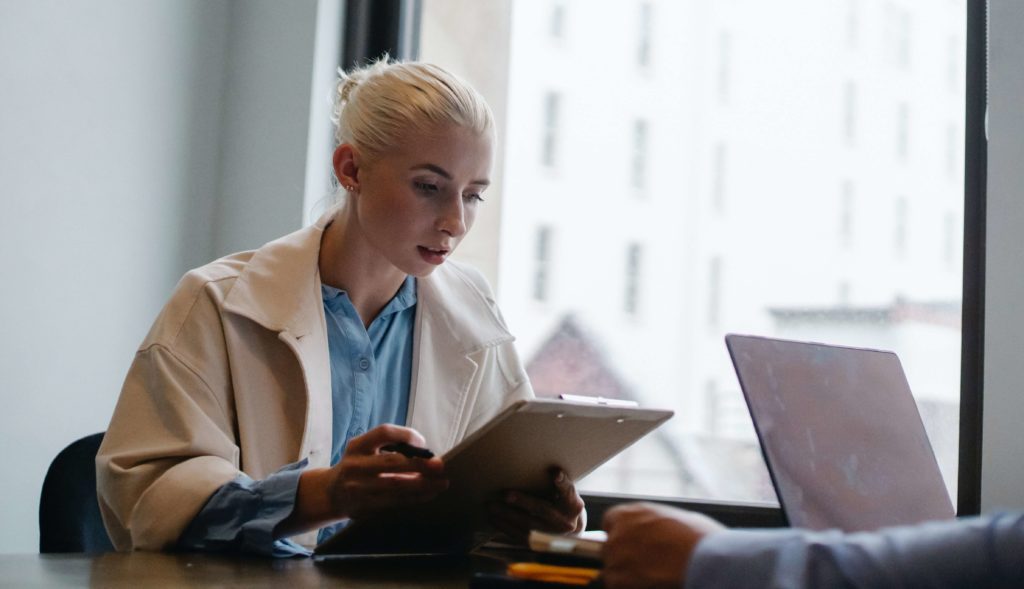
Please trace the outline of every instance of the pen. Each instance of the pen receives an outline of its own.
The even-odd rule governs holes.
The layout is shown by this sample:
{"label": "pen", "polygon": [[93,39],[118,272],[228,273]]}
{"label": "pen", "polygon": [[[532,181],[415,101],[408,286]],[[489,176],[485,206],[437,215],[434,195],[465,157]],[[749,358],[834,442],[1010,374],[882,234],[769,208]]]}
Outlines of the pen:
{"label": "pen", "polygon": [[394,452],[410,458],[420,458],[429,459],[435,455],[428,449],[414,446],[404,442],[398,442],[390,444],[381,447],[380,450],[386,452]]}

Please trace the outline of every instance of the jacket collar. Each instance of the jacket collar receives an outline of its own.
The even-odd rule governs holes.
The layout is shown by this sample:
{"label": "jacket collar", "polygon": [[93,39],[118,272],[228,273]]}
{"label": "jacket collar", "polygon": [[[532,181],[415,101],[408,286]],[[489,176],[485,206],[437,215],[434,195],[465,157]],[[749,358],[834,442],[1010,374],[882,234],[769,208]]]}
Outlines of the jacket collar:
{"label": "jacket collar", "polygon": [[298,338],[307,335],[322,321],[319,309],[322,302],[318,264],[320,245],[324,230],[337,210],[332,210],[322,216],[316,223],[273,241],[256,250],[245,266],[226,298],[224,306],[225,310],[244,316],[272,331],[288,331]]}
{"label": "jacket collar", "polygon": [[[321,239],[325,230],[339,210],[336,206],[323,215],[313,224],[269,243],[254,252],[225,299],[224,310],[244,316],[273,331],[287,331],[300,338],[322,327],[322,299],[318,263]],[[418,279],[418,301],[425,318],[442,329],[439,334],[452,349],[466,355],[513,339],[497,310],[494,300],[474,283],[468,270],[457,262],[448,261],[426,278]]]}

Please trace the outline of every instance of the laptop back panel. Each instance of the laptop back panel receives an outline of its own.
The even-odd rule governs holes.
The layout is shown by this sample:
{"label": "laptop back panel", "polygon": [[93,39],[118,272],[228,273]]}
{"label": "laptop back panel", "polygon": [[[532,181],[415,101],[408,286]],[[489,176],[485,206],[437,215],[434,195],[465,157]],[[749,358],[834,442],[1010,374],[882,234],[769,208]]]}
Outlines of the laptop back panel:
{"label": "laptop back panel", "polygon": [[936,460],[898,357],[891,352],[728,334],[726,340],[780,503],[791,526],[815,529],[838,528],[849,532],[949,518],[955,515]]}

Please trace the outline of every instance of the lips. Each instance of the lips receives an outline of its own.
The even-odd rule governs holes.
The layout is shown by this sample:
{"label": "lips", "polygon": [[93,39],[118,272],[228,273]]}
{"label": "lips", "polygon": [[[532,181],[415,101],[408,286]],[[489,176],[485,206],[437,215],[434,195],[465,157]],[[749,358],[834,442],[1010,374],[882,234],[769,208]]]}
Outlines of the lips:
{"label": "lips", "polygon": [[437,265],[442,264],[450,252],[450,249],[446,248],[434,248],[423,246],[416,246],[422,258],[429,263]]}

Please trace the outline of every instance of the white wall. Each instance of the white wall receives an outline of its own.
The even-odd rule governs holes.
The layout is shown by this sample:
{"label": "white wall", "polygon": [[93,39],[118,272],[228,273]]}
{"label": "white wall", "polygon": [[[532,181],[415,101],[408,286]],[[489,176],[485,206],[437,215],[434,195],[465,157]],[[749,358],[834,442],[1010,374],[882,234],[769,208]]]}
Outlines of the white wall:
{"label": "white wall", "polygon": [[49,461],[68,442],[105,428],[132,355],[176,281],[185,270],[231,250],[253,247],[298,227],[302,217],[316,0],[282,3],[271,0],[149,0],[0,0],[0,270],[0,315],[5,333],[0,348],[0,462],[3,466],[0,509],[0,553],[37,551],[37,496]]}
{"label": "white wall", "polygon": [[989,63],[989,132],[986,261],[983,453],[982,468],[982,511],[1004,508],[1024,508],[1024,436],[1020,433],[1024,427],[1024,311],[1024,269],[1020,266],[1024,255],[1024,171],[1024,78],[1024,5],[1016,0],[991,0],[989,19],[990,34]]}

